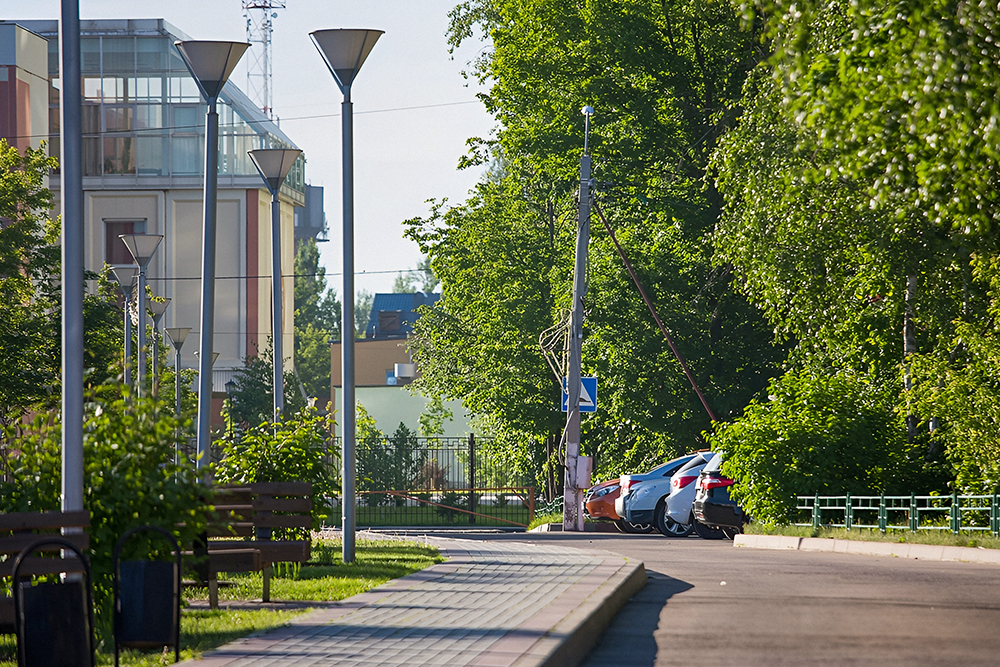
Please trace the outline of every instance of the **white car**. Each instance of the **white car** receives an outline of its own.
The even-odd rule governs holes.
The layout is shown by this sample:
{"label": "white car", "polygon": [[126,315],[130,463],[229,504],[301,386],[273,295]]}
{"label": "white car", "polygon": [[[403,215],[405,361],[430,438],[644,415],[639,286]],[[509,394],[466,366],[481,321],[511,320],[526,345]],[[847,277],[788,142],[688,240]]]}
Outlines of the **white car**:
{"label": "white car", "polygon": [[646,479],[631,485],[626,492],[624,484],[621,502],[623,511],[619,513],[626,521],[637,523],[643,522],[652,524],[666,537],[683,537],[689,535],[694,528],[692,509],[696,488],[695,483],[701,470],[713,456],[712,451],[696,453],[671,476]]}
{"label": "white car", "polygon": [[[651,480],[669,480],[671,476],[689,462],[695,455],[687,454],[660,465],[646,473],[621,475],[619,481],[620,495],[615,501],[615,513],[624,519],[625,513],[623,502],[632,487],[643,482]],[[653,524],[652,514],[643,521],[634,522],[626,520],[628,524],[636,527],[636,532],[651,532]],[[648,526],[645,530],[641,528]]]}

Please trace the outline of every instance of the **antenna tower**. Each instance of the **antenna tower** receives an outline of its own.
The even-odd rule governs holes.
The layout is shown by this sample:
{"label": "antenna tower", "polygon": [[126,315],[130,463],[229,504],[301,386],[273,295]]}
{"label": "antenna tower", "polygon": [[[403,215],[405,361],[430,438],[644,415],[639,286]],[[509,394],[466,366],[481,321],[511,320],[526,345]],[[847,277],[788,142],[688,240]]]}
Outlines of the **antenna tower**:
{"label": "antenna tower", "polygon": [[277,10],[286,8],[286,0],[242,0],[246,29],[247,41],[253,45],[260,45],[260,48],[250,48],[247,53],[249,57],[247,75],[247,94],[259,107],[268,118],[274,119],[272,103],[272,72],[273,50],[272,43],[273,19],[277,18]]}

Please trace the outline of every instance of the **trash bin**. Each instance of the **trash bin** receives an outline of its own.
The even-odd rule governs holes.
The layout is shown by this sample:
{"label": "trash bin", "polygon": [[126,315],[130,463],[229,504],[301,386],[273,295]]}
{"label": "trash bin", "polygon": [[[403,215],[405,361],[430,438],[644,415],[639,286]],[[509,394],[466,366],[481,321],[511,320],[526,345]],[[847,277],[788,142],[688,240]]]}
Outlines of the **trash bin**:
{"label": "trash bin", "polygon": [[[92,585],[89,565],[80,550],[67,540],[47,536],[32,542],[16,557],[12,570],[12,578],[14,582],[15,626],[18,648],[18,667],[94,667],[93,614]],[[33,553],[41,548],[56,546],[73,552],[82,564],[84,575],[83,579],[68,577],[60,583],[46,582],[35,585],[29,580],[21,580],[23,567]],[[68,565],[66,571],[74,571]]]}

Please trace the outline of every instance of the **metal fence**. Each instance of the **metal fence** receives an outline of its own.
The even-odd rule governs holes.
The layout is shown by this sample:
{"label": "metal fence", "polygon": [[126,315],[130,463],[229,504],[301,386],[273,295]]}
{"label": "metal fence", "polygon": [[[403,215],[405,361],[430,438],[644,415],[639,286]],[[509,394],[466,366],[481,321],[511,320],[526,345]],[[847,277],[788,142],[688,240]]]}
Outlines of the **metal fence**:
{"label": "metal fence", "polygon": [[876,529],[884,532],[888,530],[931,531],[949,531],[956,534],[963,531],[989,533],[995,536],[1000,535],[1000,494],[935,496],[929,495],[889,496],[883,495],[854,496],[847,494],[842,496],[797,496],[797,505],[802,521],[795,524],[802,526],[844,528],[848,530],[856,528]]}

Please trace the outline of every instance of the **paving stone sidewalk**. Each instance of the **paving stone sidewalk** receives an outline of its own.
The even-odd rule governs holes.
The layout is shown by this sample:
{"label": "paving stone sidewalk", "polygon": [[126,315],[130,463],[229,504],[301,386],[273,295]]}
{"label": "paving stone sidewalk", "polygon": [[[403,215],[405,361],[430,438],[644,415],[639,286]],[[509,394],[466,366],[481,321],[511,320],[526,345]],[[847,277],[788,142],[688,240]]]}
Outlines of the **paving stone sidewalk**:
{"label": "paving stone sidewalk", "polygon": [[434,538],[429,540],[449,560],[296,619],[289,626],[237,641],[205,654],[202,660],[185,663],[205,667],[305,667],[311,665],[426,665],[492,667],[570,667],[579,663],[621,606],[646,583],[643,564],[606,552],[531,542],[485,542]]}

